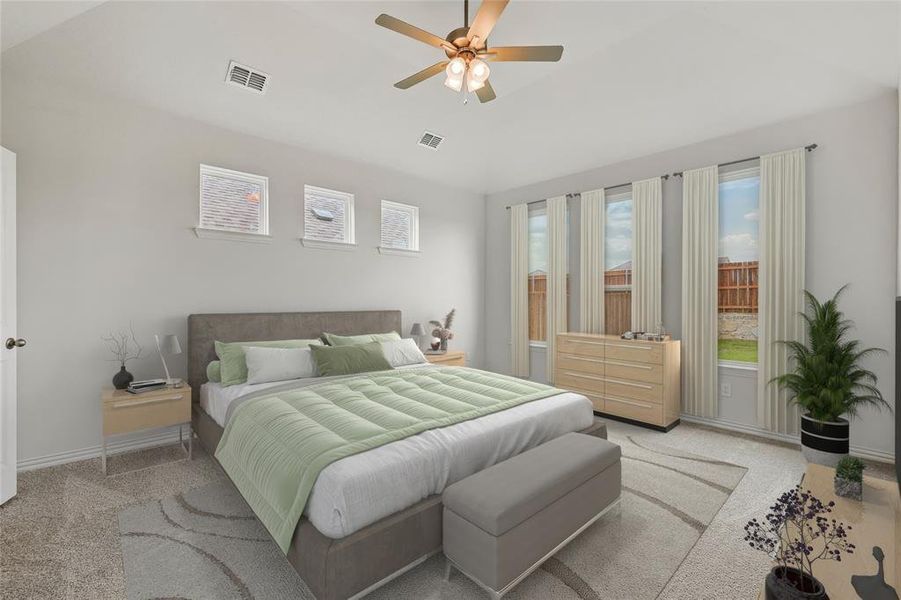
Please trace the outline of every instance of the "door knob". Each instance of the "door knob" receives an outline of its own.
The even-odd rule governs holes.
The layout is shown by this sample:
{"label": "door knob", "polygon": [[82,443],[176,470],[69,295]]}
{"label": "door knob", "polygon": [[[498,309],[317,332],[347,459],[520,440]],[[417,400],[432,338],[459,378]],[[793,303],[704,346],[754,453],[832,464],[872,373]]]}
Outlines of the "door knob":
{"label": "door knob", "polygon": [[10,337],[5,341],[5,345],[7,349],[13,349],[16,347],[24,347],[27,343],[25,339],[17,339]]}

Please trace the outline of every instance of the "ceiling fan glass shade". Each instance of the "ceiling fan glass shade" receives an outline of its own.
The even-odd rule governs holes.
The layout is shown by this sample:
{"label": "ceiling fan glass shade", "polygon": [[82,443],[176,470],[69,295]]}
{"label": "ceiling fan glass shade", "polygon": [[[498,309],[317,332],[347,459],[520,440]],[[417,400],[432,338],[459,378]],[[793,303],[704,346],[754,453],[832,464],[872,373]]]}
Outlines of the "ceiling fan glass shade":
{"label": "ceiling fan glass shade", "polygon": [[487,64],[483,61],[479,59],[473,59],[469,65],[469,76],[474,80],[480,83],[484,83],[488,78],[490,74],[490,70]]}
{"label": "ceiling fan glass shade", "polygon": [[464,76],[466,72],[466,63],[462,58],[456,57],[447,64],[446,71],[447,77],[444,84],[455,91],[461,91],[463,84]]}

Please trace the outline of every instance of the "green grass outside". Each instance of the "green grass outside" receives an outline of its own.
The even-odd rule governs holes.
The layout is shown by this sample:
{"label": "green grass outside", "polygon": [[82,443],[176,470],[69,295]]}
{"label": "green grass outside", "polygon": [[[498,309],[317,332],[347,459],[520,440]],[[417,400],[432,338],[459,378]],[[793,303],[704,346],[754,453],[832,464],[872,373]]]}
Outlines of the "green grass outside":
{"label": "green grass outside", "polygon": [[758,363],[758,349],[756,340],[743,340],[721,339],[718,342],[718,360]]}

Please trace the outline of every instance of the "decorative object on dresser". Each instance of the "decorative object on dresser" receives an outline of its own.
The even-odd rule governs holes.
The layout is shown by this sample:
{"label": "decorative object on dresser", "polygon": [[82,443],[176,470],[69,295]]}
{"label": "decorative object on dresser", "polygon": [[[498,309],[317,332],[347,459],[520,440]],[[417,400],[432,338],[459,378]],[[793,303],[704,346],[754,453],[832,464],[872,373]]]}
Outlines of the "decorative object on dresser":
{"label": "decorative object on dresser", "polygon": [[841,415],[853,418],[862,407],[892,410],[877,387],[877,375],[861,366],[861,361],[868,356],[886,351],[876,348],[862,349],[858,340],[847,340],[846,335],[853,325],[838,308],[838,299],[848,285],[839,289],[831,299],[821,302],[806,289],[807,312],[802,314],[805,321],[807,342],[785,341],[780,343],[787,347],[793,370],[770,380],[788,393],[788,401],[801,407],[804,413],[801,419],[801,435],[802,451],[807,461],[834,467],[849,450],[849,421]]}
{"label": "decorative object on dresser", "polygon": [[447,344],[448,340],[453,339],[454,335],[451,329],[455,315],[456,309],[452,308],[450,312],[446,315],[443,323],[436,320],[431,320],[429,323],[435,327],[432,331],[432,336],[439,339],[439,349],[443,351],[447,351]]}
{"label": "decorative object on dresser", "polygon": [[162,337],[162,340],[158,334],[155,337],[157,347],[165,372],[167,385],[176,386],[180,385],[181,379],[172,379],[165,359],[165,355],[178,355],[182,353],[182,350],[176,335],[172,334],[167,334]]}
{"label": "decorative object on dresser", "polygon": [[466,359],[465,352],[461,351],[446,351],[444,352],[436,352],[438,353],[428,352],[424,353],[425,357],[429,363],[442,365],[443,366],[466,366]]}
{"label": "decorative object on dresser", "polygon": [[183,385],[176,389],[168,387],[147,392],[136,396],[123,390],[104,389],[101,394],[102,413],[103,419],[101,465],[104,474],[107,473],[107,436],[130,433],[142,430],[179,426],[179,441],[183,444],[183,427],[188,426],[188,440],[185,449],[189,460],[192,455],[191,399],[192,391],[189,386]]}
{"label": "decorative object on dresser", "polygon": [[109,336],[100,338],[108,344],[109,349],[114,356],[111,360],[120,363],[120,370],[113,376],[112,382],[116,390],[125,390],[134,379],[133,375],[126,369],[126,365],[129,360],[137,359],[142,356],[143,348],[137,341],[134,332],[133,326],[129,324],[129,331],[110,332]]}
{"label": "decorative object on dresser", "polygon": [[666,339],[662,341],[638,340],[626,340],[613,335],[574,333],[558,334],[555,385],[587,396],[594,406],[595,412],[610,417],[667,431],[679,423],[681,399],[681,367],[680,342]]}
{"label": "decorative object on dresser", "polygon": [[751,519],[745,527],[745,541],[753,548],[772,556],[777,563],[765,578],[765,600],[828,599],[824,585],[813,576],[813,564],[818,560],[832,560],[840,562],[843,554],[854,554],[855,545],[849,541],[848,532],[852,528],[831,517],[835,501],[822,502],[810,491],[797,486],[779,496],[763,520]]}
{"label": "decorative object on dresser", "polygon": [[411,328],[410,335],[416,342],[418,348],[422,349],[422,339],[426,334],[424,329],[421,323],[414,323]]}
{"label": "decorative object on dresser", "polygon": [[836,495],[857,500],[862,500],[863,472],[865,469],[865,465],[859,458],[847,456],[838,461],[834,481],[834,490]]}

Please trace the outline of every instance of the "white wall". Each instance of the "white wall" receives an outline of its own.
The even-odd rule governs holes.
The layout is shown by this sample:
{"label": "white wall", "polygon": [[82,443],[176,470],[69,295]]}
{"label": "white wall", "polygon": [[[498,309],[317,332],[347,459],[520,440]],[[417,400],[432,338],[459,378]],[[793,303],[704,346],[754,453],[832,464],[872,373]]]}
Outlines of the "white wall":
{"label": "white wall", "polygon": [[[100,336],[132,322],[148,357],[128,365],[138,379],[161,375],[162,369],[151,346],[153,332],[173,332],[186,342],[186,316],[191,313],[234,311],[296,311],[356,309],[402,309],[406,334],[413,322],[442,317],[452,307],[459,309],[453,346],[468,351],[471,363],[480,365],[484,274],[484,198],[353,161],[342,160],[232,132],[108,98],[81,96],[71,89],[50,87],[2,74],[2,145],[18,153],[18,281],[19,333],[29,344],[19,355],[19,460],[27,462],[52,454],[95,448],[100,442],[99,392],[119,367],[109,362]],[[197,238],[191,229],[196,225],[199,162],[266,175],[270,178],[270,246]],[[357,250],[349,252],[309,249],[299,243],[304,183],[355,193]],[[418,258],[379,255],[379,201],[384,198],[420,206],[422,255]],[[173,376],[185,376],[185,356],[175,358]]]}
{"label": "white wall", "polygon": [[[865,345],[885,348],[889,354],[867,361],[879,377],[882,392],[891,404],[894,398],[894,312],[898,203],[898,95],[894,90],[873,100],[792,120],[487,196],[487,220],[486,323],[486,368],[503,372],[509,371],[509,235],[506,205],[606,186],[815,143],[820,147],[808,157],[807,287],[818,296],[831,295],[841,284],[852,283],[841,304],[847,315],[858,323],[855,333]],[[681,328],[681,178],[672,178],[664,182],[663,281],[663,314],[665,327],[678,338]],[[721,419],[753,428],[755,421],[756,383],[744,373],[721,369],[721,382],[732,382],[732,398],[720,398]],[[893,418],[867,410],[852,425],[852,446],[885,455],[894,454]]]}

